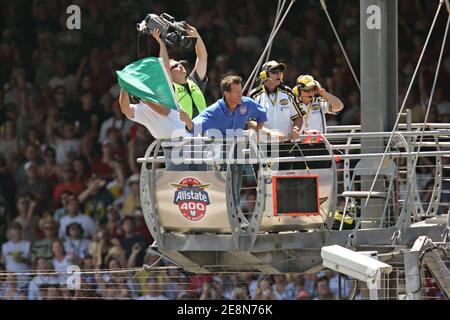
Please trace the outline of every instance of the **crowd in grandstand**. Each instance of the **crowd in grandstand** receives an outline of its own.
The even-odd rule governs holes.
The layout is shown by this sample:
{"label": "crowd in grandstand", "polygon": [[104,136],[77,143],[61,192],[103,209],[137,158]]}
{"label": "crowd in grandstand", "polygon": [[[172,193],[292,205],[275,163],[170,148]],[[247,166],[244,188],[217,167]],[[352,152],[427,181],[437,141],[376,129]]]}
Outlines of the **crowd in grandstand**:
{"label": "crowd in grandstand", "polygon": [[[1,270],[0,299],[91,298],[116,299],[331,299],[348,297],[350,285],[345,277],[341,279],[343,290],[338,290],[338,274],[329,271],[318,274],[291,274],[270,276],[245,274],[225,275],[192,275],[176,268],[146,249],[153,241],[143,218],[139,196],[139,168],[136,161],[154,139],[143,126],[129,120],[121,113],[118,100],[120,89],[114,72],[143,56],[158,56],[159,47],[151,36],[137,36],[136,25],[147,13],[170,13],[178,19],[185,19],[197,28],[208,49],[208,82],[204,96],[209,104],[221,97],[219,85],[223,76],[237,73],[247,78],[259,57],[271,30],[276,9],[276,1],[225,1],[182,0],[178,6],[171,6],[172,1],[44,0],[0,0],[1,11],[0,60],[0,218]],[[274,41],[271,56],[287,65],[283,81],[292,87],[299,74],[312,74],[326,87],[344,101],[345,109],[328,124],[360,124],[359,92],[317,0],[297,1]],[[403,95],[411,78],[430,23],[434,7],[418,1],[399,1],[399,93]],[[338,0],[328,4],[353,66],[359,68],[359,2]],[[440,44],[438,35],[433,35],[431,53],[425,56],[424,67],[407,106],[413,110],[413,121],[422,122]],[[450,96],[443,84],[450,80],[450,56],[443,63],[440,80],[429,117],[429,122],[450,122]],[[67,267],[77,264],[83,270],[97,270],[102,272],[83,274],[80,290],[68,290]],[[68,30],[66,7],[71,4],[80,4],[82,15],[81,30]],[[173,51],[172,55],[192,61],[193,52]],[[134,270],[144,264],[161,267],[158,271]],[[130,269],[126,272],[113,272],[123,268]],[[19,274],[34,269],[34,274]]]}

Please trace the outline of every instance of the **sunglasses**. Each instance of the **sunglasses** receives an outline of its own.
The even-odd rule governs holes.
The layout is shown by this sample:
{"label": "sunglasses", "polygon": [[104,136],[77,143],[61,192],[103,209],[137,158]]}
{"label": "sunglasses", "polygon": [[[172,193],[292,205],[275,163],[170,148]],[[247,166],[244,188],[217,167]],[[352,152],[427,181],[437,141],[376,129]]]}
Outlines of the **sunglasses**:
{"label": "sunglasses", "polygon": [[183,64],[179,62],[179,63],[174,64],[171,68],[170,66],[170,69],[171,71],[176,68],[182,65]]}
{"label": "sunglasses", "polygon": [[280,68],[275,68],[270,70],[269,71],[269,72],[275,74],[281,73],[284,71]]}
{"label": "sunglasses", "polygon": [[304,89],[300,88],[300,90],[306,93],[314,92],[316,89],[314,88],[308,89]]}

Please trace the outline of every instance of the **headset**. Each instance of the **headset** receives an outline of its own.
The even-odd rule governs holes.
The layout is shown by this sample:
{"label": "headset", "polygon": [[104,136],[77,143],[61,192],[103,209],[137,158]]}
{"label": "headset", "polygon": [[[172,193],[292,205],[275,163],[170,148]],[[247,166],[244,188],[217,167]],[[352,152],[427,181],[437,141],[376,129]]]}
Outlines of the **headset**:
{"label": "headset", "polygon": [[[269,70],[268,66],[263,66],[263,70],[260,72],[259,76],[262,82],[267,81],[269,77],[268,74]],[[283,80],[284,72],[282,71],[281,70],[280,79],[282,82]]]}
{"label": "headset", "polygon": [[264,69],[260,72],[259,76],[262,81],[263,81],[267,80],[268,76],[267,74],[267,70],[264,70]]}
{"label": "headset", "polygon": [[[299,91],[304,85],[300,83],[300,84],[297,85],[292,89],[294,94],[298,96],[300,96],[300,91]],[[317,87],[317,89],[320,89],[322,87],[320,83],[318,81],[314,80],[315,83]],[[304,77],[305,76],[301,76],[297,78],[297,82],[299,82],[302,77]]]}

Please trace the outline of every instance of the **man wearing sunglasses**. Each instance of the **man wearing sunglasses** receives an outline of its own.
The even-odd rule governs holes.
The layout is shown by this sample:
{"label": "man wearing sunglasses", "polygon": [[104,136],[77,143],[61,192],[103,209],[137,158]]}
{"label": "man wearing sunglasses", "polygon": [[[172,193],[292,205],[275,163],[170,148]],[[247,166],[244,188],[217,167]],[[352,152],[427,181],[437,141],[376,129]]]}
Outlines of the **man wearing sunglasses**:
{"label": "man wearing sunglasses", "polygon": [[321,133],[326,133],[326,121],[325,114],[335,114],[343,109],[344,106],[341,100],[328,92],[310,75],[302,75],[297,78],[297,85],[294,87],[293,91],[298,98],[300,103],[300,107],[304,116],[301,132],[312,130],[317,130]]}
{"label": "man wearing sunglasses", "polygon": [[[260,73],[261,84],[248,95],[262,105],[266,111],[267,115],[267,121],[261,131],[267,135],[272,137],[278,135],[280,141],[289,140],[295,140],[302,126],[302,115],[301,110],[291,88],[283,84],[283,73],[286,67],[285,64],[273,60],[264,64]],[[254,120],[249,123],[249,127],[255,127]]]}
{"label": "man wearing sunglasses", "polygon": [[159,44],[160,48],[159,56],[163,59],[165,67],[172,81],[174,88],[176,97],[181,109],[185,111],[192,120],[195,117],[206,108],[206,101],[203,92],[204,92],[207,80],[206,74],[207,68],[207,51],[204,43],[196,28],[187,25],[186,30],[189,36],[197,37],[195,48],[197,57],[193,71],[188,76],[186,69],[187,60],[177,61],[169,58],[166,44],[160,36],[160,29],[155,29],[151,34]]}

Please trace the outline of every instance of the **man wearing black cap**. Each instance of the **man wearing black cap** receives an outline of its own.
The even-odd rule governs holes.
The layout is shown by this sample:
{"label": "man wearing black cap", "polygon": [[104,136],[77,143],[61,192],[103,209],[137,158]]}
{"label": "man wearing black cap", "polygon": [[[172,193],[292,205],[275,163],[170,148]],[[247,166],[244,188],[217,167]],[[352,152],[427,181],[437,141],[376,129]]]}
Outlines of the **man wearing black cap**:
{"label": "man wearing black cap", "polygon": [[163,59],[165,67],[169,75],[173,82],[176,97],[181,109],[185,111],[191,119],[192,119],[207,107],[206,101],[203,94],[207,80],[206,74],[207,68],[207,51],[204,43],[196,28],[189,25],[187,25],[186,30],[189,35],[197,38],[195,48],[197,57],[193,71],[188,75],[185,67],[187,60],[177,61],[169,58],[165,42],[160,38],[160,29],[155,29],[152,34],[160,46],[160,57]]}
{"label": "man wearing black cap", "polygon": [[[279,131],[279,138],[281,141],[288,140],[295,140],[302,125],[302,114],[296,99],[291,89],[282,83],[283,73],[286,67],[285,64],[272,60],[263,65],[260,74],[261,85],[252,91],[249,96],[261,104],[265,108],[267,115],[267,121],[264,126],[263,132],[269,133],[272,137],[275,130]],[[249,127],[253,127],[252,122]]]}

